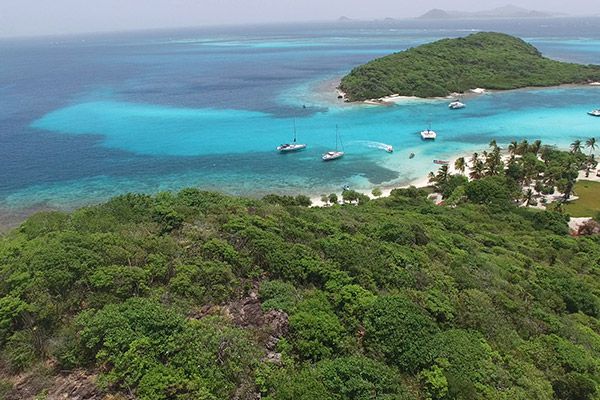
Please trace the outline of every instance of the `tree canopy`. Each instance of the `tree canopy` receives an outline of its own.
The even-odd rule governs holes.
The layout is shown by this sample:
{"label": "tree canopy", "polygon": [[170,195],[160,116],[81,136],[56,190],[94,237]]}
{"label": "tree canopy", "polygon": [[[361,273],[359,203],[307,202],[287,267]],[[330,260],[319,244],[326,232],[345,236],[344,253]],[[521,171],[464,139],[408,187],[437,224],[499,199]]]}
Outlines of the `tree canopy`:
{"label": "tree canopy", "polygon": [[[566,217],[561,213],[517,207],[512,199],[515,180],[527,180],[527,173],[509,174],[507,169],[471,182],[461,179],[446,186],[449,196],[460,197],[452,206],[437,206],[427,199],[427,192],[416,188],[394,190],[390,196],[366,202],[345,197],[347,203],[312,209],[301,199],[270,196],[264,200],[231,197],[192,189],[152,196],[130,194],[70,213],[48,212],[38,213],[0,240],[0,395],[9,400],[26,397],[16,378],[36,374],[26,392],[41,399],[70,370],[97,375],[95,391],[121,399],[255,399],[258,395],[270,400],[323,399],[597,399],[600,387],[600,236],[569,237]],[[561,160],[584,160],[586,155],[547,151],[544,159],[550,169]],[[529,161],[522,155],[515,171],[526,171]]]}
{"label": "tree canopy", "polygon": [[600,65],[581,65],[556,61],[546,58],[533,46],[518,38],[504,34],[489,32],[479,32],[463,38],[445,39],[413,48],[374,60],[355,68],[341,80],[340,89],[345,92],[349,100],[356,101],[379,98],[393,94],[422,97],[437,97],[446,96],[452,93],[462,93],[470,89],[479,88],[502,90],[534,86],[541,87],[572,83],[583,83],[600,80]]}

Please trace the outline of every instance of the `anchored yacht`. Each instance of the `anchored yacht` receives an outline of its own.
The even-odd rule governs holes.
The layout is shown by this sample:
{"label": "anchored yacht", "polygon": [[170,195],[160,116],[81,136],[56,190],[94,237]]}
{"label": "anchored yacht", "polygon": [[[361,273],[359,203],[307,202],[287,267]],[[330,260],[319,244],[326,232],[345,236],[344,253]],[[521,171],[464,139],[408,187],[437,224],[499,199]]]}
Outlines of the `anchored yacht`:
{"label": "anchored yacht", "polygon": [[466,106],[465,104],[457,100],[455,101],[450,103],[448,107],[452,110],[456,110],[465,108]]}
{"label": "anchored yacht", "polygon": [[291,143],[282,144],[276,148],[280,153],[285,153],[299,151],[304,149],[308,146],[305,144],[301,144],[297,143],[296,132],[296,124],[294,119],[294,133],[293,142]]}
{"label": "anchored yacht", "polygon": [[[335,151],[329,151],[327,152],[322,155],[322,160],[325,161],[332,161],[340,158],[344,156],[343,145],[341,141],[341,137],[339,136],[338,127],[336,124],[336,146]],[[341,145],[342,149],[342,151],[338,151],[338,141]]]}
{"label": "anchored yacht", "polygon": [[598,110],[594,110],[590,112],[587,113],[591,116],[598,117],[600,117],[600,109],[596,109]]}

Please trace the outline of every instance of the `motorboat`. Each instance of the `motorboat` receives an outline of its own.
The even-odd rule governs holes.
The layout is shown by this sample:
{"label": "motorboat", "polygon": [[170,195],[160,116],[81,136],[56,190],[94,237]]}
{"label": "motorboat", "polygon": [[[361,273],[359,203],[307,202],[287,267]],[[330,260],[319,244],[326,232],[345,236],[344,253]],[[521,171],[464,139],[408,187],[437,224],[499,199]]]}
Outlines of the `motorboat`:
{"label": "motorboat", "polygon": [[[322,156],[322,160],[325,161],[332,161],[343,157],[344,156],[343,145],[341,141],[341,137],[339,135],[338,127],[336,124],[336,146],[334,151],[329,151],[323,154]],[[342,146],[342,151],[338,151],[338,143]]]}
{"label": "motorboat", "polygon": [[389,145],[388,144],[385,148],[385,151],[389,153],[393,153],[394,151],[393,146]]}
{"label": "motorboat", "polygon": [[296,124],[294,119],[294,133],[293,142],[291,143],[282,144],[275,149],[281,153],[285,153],[294,152],[302,150],[303,150],[308,146],[305,144],[301,144],[297,143],[296,130]]}
{"label": "motorboat", "polygon": [[437,133],[434,131],[430,129],[426,129],[428,130],[423,131],[420,133],[423,140],[435,140],[437,136]]}
{"label": "motorboat", "polygon": [[466,106],[465,104],[457,100],[452,102],[451,102],[448,107],[452,110],[456,110],[465,108]]}
{"label": "motorboat", "polygon": [[590,112],[588,112],[588,115],[596,117],[600,117],[600,109],[596,109],[598,110],[594,110]]}

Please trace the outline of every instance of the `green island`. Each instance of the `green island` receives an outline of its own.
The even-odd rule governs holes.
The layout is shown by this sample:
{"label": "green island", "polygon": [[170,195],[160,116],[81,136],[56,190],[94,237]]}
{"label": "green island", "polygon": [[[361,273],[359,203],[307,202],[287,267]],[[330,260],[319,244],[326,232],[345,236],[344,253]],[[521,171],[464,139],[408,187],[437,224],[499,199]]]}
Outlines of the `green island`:
{"label": "green island", "polygon": [[546,87],[564,84],[577,84],[600,81],[600,65],[582,65],[557,61],[546,58],[533,46],[518,38],[505,34],[484,32],[473,34],[463,38],[441,40],[377,59],[355,68],[341,80],[340,88],[345,94],[348,101],[360,101],[385,97],[393,94],[426,98],[446,96],[452,93],[462,93],[475,88],[503,90],[531,87]]}
{"label": "green island", "polygon": [[[340,201],[331,194],[329,207],[311,208],[309,198],[271,195],[260,200],[234,197],[192,189],[154,195],[130,194],[69,213],[40,212],[0,239],[0,398],[7,400],[63,398],[121,400],[216,399],[320,400],[417,399],[592,400],[600,397],[600,234],[569,235],[568,217],[563,208],[547,211],[518,206],[532,201],[532,192],[560,189],[566,198],[573,192],[579,171],[598,166],[591,154],[583,154],[579,140],[569,152],[525,141],[509,145],[510,160],[503,162],[496,142],[482,155],[475,155],[469,181],[463,173],[449,174],[447,165],[431,176],[435,191],[444,194],[445,205],[436,206],[421,188],[394,189],[389,197],[374,199],[348,189]],[[465,159],[457,162],[457,169],[464,171]]]}

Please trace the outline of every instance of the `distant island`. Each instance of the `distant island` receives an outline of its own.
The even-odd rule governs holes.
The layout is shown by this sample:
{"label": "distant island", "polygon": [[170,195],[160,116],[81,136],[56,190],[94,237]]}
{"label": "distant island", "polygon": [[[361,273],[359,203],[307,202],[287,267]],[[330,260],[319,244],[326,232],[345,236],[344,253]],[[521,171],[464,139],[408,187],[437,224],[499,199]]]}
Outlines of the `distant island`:
{"label": "distant island", "polygon": [[340,89],[349,101],[360,101],[379,98],[395,94],[403,96],[430,97],[446,96],[456,92],[461,93],[474,88],[483,88],[495,90],[506,90],[533,86],[540,87],[556,86],[563,84],[582,84],[600,80],[600,65],[583,65],[556,61],[545,57],[533,46],[516,37],[500,33],[482,32],[473,34],[463,38],[441,40],[377,59],[354,69],[341,80]]}
{"label": "distant island", "polygon": [[433,9],[417,18],[424,19],[468,19],[511,18],[545,18],[562,16],[563,14],[552,13],[544,11],[531,10],[512,5],[507,5],[505,6],[477,12],[449,11],[441,9]]}

